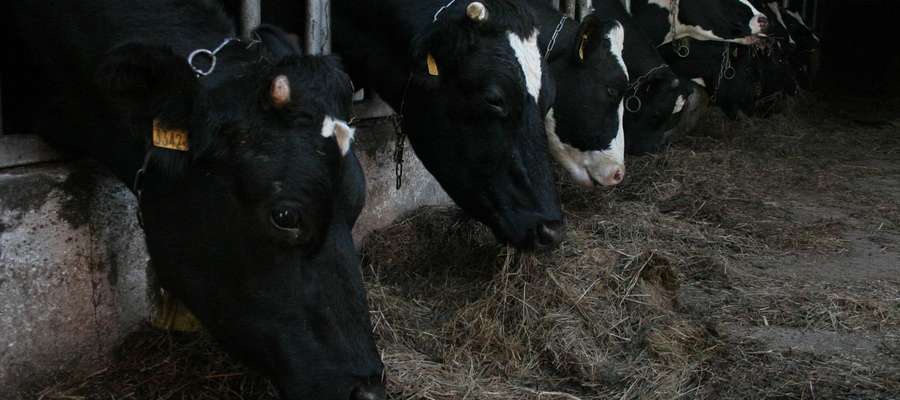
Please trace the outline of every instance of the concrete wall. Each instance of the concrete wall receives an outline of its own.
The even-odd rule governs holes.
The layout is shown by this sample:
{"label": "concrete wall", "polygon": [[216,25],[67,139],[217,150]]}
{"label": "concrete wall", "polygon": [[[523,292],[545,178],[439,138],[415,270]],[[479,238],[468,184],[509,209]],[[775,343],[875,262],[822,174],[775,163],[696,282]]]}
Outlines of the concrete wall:
{"label": "concrete wall", "polygon": [[[52,375],[55,370],[91,372],[104,362],[121,339],[149,317],[147,266],[148,260],[141,231],[136,222],[134,197],[127,188],[95,163],[87,161],[32,163],[59,158],[33,137],[0,136],[0,398],[17,387]],[[367,174],[367,204],[354,232],[357,243],[368,233],[392,222],[397,217],[422,205],[449,205],[450,201],[407,146],[404,183],[399,191],[394,189],[394,131],[390,120],[382,118],[358,122],[355,149]]]}

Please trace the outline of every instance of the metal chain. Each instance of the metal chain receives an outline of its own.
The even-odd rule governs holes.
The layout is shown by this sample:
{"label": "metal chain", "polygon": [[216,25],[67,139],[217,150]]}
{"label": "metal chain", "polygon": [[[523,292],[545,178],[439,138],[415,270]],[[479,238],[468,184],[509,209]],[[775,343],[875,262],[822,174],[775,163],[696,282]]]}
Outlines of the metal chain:
{"label": "metal chain", "polygon": [[[212,73],[216,67],[217,59],[217,55],[225,46],[234,41],[240,42],[240,39],[230,37],[223,40],[223,41],[219,46],[212,50],[204,49],[196,49],[190,53],[187,59],[188,64],[195,73],[197,77],[206,76]],[[208,69],[204,70],[200,67],[194,65],[194,58],[199,55],[204,55],[210,58],[210,64]]]}
{"label": "metal chain", "polygon": [[[735,76],[735,71],[731,63],[731,44],[726,42],[726,47],[722,54],[722,59],[720,67],[719,75],[717,81],[716,87],[711,100],[715,103],[717,101],[720,88],[722,84],[723,78],[726,80],[732,80]],[[731,76],[727,77],[726,75],[729,70],[731,71]]]}
{"label": "metal chain", "polygon": [[628,90],[631,91],[631,95],[625,99],[625,109],[632,113],[637,113],[642,107],[642,101],[638,96],[638,92],[643,81],[657,71],[669,66],[664,63],[651,69],[651,70],[635,79],[633,83],[628,86]]}
{"label": "metal chain", "polygon": [[563,28],[568,17],[563,15],[560,20],[547,46],[544,57],[544,61],[548,60],[551,52],[555,46],[557,40],[559,35]]}
{"label": "metal chain", "polygon": [[450,7],[454,4],[456,0],[450,0],[448,3],[438,9],[435,13],[433,17],[433,23],[436,22],[440,14],[446,9]]}
{"label": "metal chain", "polygon": [[395,177],[396,181],[395,186],[396,190],[400,189],[402,184],[404,157],[406,135],[402,126],[404,117],[406,98],[412,79],[413,73],[411,70],[404,89],[400,104],[400,108],[391,118],[394,128],[396,136],[395,141],[394,157],[395,167]]}

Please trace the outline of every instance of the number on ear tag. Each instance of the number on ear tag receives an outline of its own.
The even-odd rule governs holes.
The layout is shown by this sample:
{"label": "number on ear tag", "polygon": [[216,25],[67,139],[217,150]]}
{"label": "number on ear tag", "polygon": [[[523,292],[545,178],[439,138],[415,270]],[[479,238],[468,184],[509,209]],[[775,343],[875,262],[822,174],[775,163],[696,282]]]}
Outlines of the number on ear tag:
{"label": "number on ear tag", "polygon": [[439,70],[436,62],[433,56],[429,53],[426,58],[426,59],[428,74],[432,76],[439,76]]}
{"label": "number on ear tag", "polygon": [[188,151],[189,147],[188,139],[188,135],[186,131],[178,129],[166,129],[161,127],[158,119],[154,119],[153,123],[152,142],[154,147],[164,148],[179,151]]}

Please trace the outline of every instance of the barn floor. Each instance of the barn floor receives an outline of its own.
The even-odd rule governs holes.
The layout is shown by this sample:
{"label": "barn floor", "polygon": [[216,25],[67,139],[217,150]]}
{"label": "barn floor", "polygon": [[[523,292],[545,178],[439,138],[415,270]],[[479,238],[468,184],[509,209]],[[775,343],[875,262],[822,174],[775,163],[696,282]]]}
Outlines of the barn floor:
{"label": "barn floor", "polygon": [[[670,399],[681,398],[900,399],[900,104],[845,102],[828,104],[809,99],[789,113],[766,120],[725,121],[715,113],[665,155],[630,159],[627,181],[618,189],[586,191],[563,182],[561,189],[570,228],[566,243],[551,255],[522,255],[493,245],[489,233],[452,210],[425,209],[368,238],[364,252],[373,320],[387,368],[391,399]],[[134,334],[121,346],[118,362],[87,377],[65,377],[24,397],[49,399],[273,399],[266,382],[233,363],[202,335],[169,335],[149,330]]]}

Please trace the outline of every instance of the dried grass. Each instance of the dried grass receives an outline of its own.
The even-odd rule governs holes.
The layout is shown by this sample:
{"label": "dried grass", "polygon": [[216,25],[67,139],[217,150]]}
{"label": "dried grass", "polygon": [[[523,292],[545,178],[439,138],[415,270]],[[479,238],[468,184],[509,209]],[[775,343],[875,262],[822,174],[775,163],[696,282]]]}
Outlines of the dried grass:
{"label": "dried grass", "polygon": [[[769,274],[765,266],[780,269],[790,257],[835,257],[849,251],[844,234],[852,225],[881,223],[881,232],[900,232],[900,210],[891,194],[854,186],[854,182],[899,174],[900,137],[883,129],[863,129],[824,111],[825,105],[809,102],[773,119],[729,122],[714,114],[691,136],[681,138],[671,152],[630,160],[628,181],[617,189],[588,191],[563,181],[561,191],[569,226],[567,242],[551,254],[525,254],[494,245],[490,232],[451,209],[426,208],[369,237],[364,244],[364,266],[374,327],[387,369],[388,388],[392,399],[549,399],[804,398],[893,398],[900,389],[900,299],[891,299],[889,293],[899,293],[900,281],[878,281],[845,287]],[[42,398],[267,399],[273,395],[265,381],[234,364],[203,337],[175,337],[149,331],[136,334],[121,348],[119,362],[89,377],[63,381],[41,391]],[[884,338],[884,362],[863,366],[842,358],[777,350],[724,329],[734,324],[871,333]],[[853,219],[830,215],[837,208]]]}

